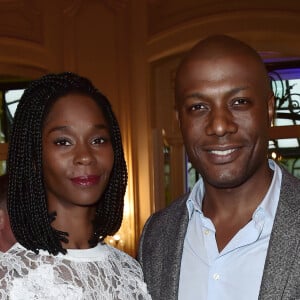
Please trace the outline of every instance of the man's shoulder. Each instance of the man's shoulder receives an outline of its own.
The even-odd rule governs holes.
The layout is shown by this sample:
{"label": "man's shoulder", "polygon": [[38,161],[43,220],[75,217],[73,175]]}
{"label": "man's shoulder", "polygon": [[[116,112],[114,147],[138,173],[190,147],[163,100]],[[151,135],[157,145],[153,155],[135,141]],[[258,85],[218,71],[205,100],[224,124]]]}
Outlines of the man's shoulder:
{"label": "man's shoulder", "polygon": [[281,189],[280,198],[284,198],[284,202],[286,202],[294,209],[299,209],[300,207],[300,179],[291,174],[283,167],[281,167],[282,173],[282,178]]}
{"label": "man's shoulder", "polygon": [[188,193],[181,196],[176,199],[170,204],[165,208],[158,211],[153,214],[152,217],[159,218],[163,217],[167,217],[167,216],[181,213],[186,210],[186,204],[189,194],[190,193]]}
{"label": "man's shoulder", "polygon": [[175,248],[182,249],[184,238],[188,224],[188,212],[186,202],[188,198],[188,194],[186,194],[173,201],[169,206],[151,215],[144,226],[140,241],[139,256],[139,261],[143,263],[145,267],[145,261],[161,261],[166,259],[165,255],[167,256],[175,250]]}
{"label": "man's shoulder", "polygon": [[161,228],[165,228],[169,227],[172,223],[174,227],[174,224],[178,224],[182,222],[181,221],[185,222],[188,218],[188,213],[186,205],[186,203],[189,194],[184,194],[186,195],[181,196],[173,201],[170,205],[165,208],[158,211],[152,214],[147,221],[144,229],[148,229],[152,228],[154,231],[156,227]]}
{"label": "man's shoulder", "polygon": [[282,173],[282,188],[287,184],[288,186],[292,186],[297,189],[300,189],[300,179],[295,176],[288,171],[285,167],[281,166],[280,166]]}
{"label": "man's shoulder", "polygon": [[283,182],[290,182],[293,186],[294,184],[296,188],[300,188],[299,182],[300,184],[300,179],[296,177],[287,170],[284,166],[280,166],[282,173]]}

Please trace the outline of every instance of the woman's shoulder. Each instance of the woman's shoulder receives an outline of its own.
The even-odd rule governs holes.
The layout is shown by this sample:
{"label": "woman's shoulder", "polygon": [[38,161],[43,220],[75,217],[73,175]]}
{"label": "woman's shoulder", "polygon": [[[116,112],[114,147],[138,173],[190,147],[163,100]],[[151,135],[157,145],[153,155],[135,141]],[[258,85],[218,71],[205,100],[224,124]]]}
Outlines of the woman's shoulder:
{"label": "woman's shoulder", "polygon": [[1,253],[0,266],[0,273],[9,271],[11,269],[19,269],[25,266],[26,264],[26,259],[27,261],[30,257],[30,253],[34,255],[34,253],[26,249],[18,243],[15,243],[7,252]]}
{"label": "woman's shoulder", "polygon": [[115,259],[125,263],[131,263],[134,265],[140,266],[136,259],[132,257],[132,256],[121,250],[112,246],[106,244],[105,246],[110,256]]}
{"label": "woman's shoulder", "polygon": [[109,255],[111,261],[118,265],[126,272],[134,273],[134,274],[142,279],[143,275],[141,267],[137,260],[125,252],[109,245],[105,245],[110,254]]}

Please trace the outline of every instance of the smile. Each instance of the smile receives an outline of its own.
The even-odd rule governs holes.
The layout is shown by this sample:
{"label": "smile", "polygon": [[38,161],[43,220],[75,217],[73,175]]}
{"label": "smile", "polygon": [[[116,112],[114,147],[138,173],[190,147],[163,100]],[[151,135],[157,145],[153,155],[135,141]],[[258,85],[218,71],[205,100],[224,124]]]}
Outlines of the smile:
{"label": "smile", "polygon": [[235,151],[237,150],[235,149],[230,149],[226,150],[211,150],[210,153],[221,156],[225,156],[230,154],[234,152]]}

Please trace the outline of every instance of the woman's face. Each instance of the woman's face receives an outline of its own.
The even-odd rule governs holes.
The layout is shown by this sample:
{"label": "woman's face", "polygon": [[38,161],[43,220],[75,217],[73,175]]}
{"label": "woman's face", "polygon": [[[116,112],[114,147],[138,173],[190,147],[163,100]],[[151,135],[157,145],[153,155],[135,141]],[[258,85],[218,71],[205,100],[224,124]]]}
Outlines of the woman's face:
{"label": "woman's face", "polygon": [[59,208],[84,207],[95,206],[107,186],[114,161],[114,155],[108,125],[101,109],[93,99],[87,96],[79,94],[70,94],[60,98],[55,102],[45,120],[42,133],[43,169],[44,180],[48,203],[49,212],[55,210],[58,212]]}

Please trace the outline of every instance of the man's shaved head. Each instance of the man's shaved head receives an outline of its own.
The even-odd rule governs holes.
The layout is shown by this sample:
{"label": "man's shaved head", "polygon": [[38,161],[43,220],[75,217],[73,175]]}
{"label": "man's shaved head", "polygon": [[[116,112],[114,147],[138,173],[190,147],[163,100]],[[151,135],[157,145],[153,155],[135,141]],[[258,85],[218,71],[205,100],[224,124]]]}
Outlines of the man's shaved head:
{"label": "man's shaved head", "polygon": [[249,66],[255,68],[255,73],[264,85],[265,92],[269,95],[272,93],[270,81],[266,68],[260,56],[255,50],[245,43],[234,38],[224,35],[213,35],[215,36],[210,36],[199,42],[190,50],[177,69],[175,89],[176,99],[180,96],[180,81],[186,74],[185,70],[188,65],[192,64],[196,61],[211,62],[225,59],[228,57],[233,57],[237,59],[243,57],[245,63],[245,57],[247,60],[244,66],[246,70]]}
{"label": "man's shaved head", "polygon": [[243,42],[227,36],[220,35],[209,37],[201,41],[192,48],[180,65],[176,75],[175,85],[176,105],[181,131],[188,156],[193,165],[202,176],[207,184],[216,188],[235,188],[245,183],[256,173],[263,177],[270,172],[266,161],[269,130],[274,113],[274,99],[268,74],[262,60],[256,51]]}
{"label": "man's shaved head", "polygon": [[210,59],[214,57],[218,57],[223,56],[227,54],[247,54],[255,58],[261,62],[261,58],[260,57],[255,50],[248,45],[237,39],[224,35],[213,35],[215,36],[210,36],[203,40],[202,40],[193,47],[189,53],[188,57],[200,57],[200,56],[204,59]]}

